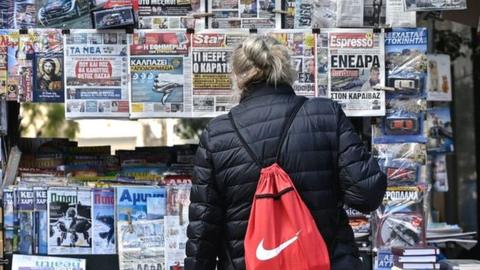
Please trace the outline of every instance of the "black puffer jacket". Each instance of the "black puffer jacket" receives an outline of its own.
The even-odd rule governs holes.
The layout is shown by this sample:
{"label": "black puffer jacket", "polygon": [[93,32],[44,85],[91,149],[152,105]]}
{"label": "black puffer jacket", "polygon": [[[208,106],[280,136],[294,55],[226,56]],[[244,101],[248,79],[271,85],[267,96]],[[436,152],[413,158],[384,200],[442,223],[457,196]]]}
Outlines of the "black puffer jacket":
{"label": "black puffer jacket", "polygon": [[[360,141],[351,124],[337,104],[327,99],[315,99],[307,100],[294,119],[283,147],[279,163],[291,177],[303,200],[311,211],[317,225],[328,246],[332,263],[332,269],[358,269],[359,261],[352,231],[348,224],[346,213],[341,207],[343,202],[355,209],[366,212],[376,209],[382,200],[386,186],[386,178]],[[191,196],[190,219],[185,265],[185,270],[215,270],[218,256],[218,269],[234,270],[245,270],[243,239],[245,235],[252,202],[261,170],[242,146],[227,115],[223,115],[212,120],[201,136],[199,149],[196,156]],[[232,113],[239,130],[256,155],[270,165],[275,161],[275,152],[283,126],[286,122],[299,98],[288,85],[280,85],[276,88],[262,84],[254,86],[251,94],[242,100],[240,104],[232,109]]]}

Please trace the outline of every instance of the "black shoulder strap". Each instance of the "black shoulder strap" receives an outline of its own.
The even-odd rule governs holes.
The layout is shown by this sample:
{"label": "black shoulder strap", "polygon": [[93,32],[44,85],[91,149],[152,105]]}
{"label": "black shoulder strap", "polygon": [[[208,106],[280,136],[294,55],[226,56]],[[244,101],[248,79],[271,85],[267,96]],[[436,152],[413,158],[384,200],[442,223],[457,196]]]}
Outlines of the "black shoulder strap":
{"label": "black shoulder strap", "polygon": [[[283,145],[291,125],[292,125],[294,119],[300,109],[303,105],[307,98],[302,97],[300,101],[296,103],[296,104],[289,118],[285,124],[282,129],[282,133],[280,139],[279,144],[276,151],[276,162],[278,162]],[[244,138],[239,131],[231,112],[229,112],[228,116],[233,127],[235,131],[239,138],[242,145],[246,150],[250,156],[260,168],[264,167],[263,161],[262,161],[257,157],[252,149],[246,142]]]}

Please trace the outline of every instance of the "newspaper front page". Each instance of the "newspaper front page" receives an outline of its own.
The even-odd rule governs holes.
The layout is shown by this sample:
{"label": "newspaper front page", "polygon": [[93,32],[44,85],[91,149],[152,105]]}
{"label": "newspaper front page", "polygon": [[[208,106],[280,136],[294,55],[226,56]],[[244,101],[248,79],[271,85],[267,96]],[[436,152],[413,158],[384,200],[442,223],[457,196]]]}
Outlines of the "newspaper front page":
{"label": "newspaper front page", "polygon": [[442,10],[456,10],[467,9],[467,5],[466,0],[403,0],[405,5],[405,9],[409,11],[421,11]]}
{"label": "newspaper front page", "polygon": [[193,117],[214,117],[227,112],[238,103],[240,93],[231,77],[230,57],[235,47],[245,38],[249,35],[248,31],[237,30],[233,31],[221,30],[207,31],[193,35],[192,40],[192,102],[193,106],[192,111]]}
{"label": "newspaper front page", "polygon": [[139,30],[133,34],[133,42],[131,46],[130,67],[131,89],[131,101],[130,106],[131,118],[174,117],[186,117],[191,116],[191,106],[192,102],[191,95],[191,80],[186,79],[191,75],[190,42],[191,35],[182,30],[177,31]]}
{"label": "newspaper front page", "polygon": [[293,68],[297,71],[297,76],[292,86],[297,95],[302,95],[310,98],[316,96],[316,62],[315,35],[309,30],[277,30],[273,31],[265,31],[264,33],[277,39],[282,44],[286,46],[290,51]]}
{"label": "newspaper front page", "polygon": [[128,36],[124,33],[113,31],[97,32],[93,30],[72,30],[70,34],[64,36],[65,82],[65,101],[66,117],[70,119],[79,118],[128,118],[129,114],[128,52]]}
{"label": "newspaper front page", "polygon": [[39,256],[26,255],[14,254],[12,260],[12,270],[70,270],[86,270],[86,259],[72,258],[63,257]]}
{"label": "newspaper front page", "polygon": [[205,29],[205,17],[196,17],[194,16],[205,12],[205,0],[138,0],[139,6],[138,14],[139,18],[138,25],[138,29],[188,29],[186,28],[195,29]]}
{"label": "newspaper front page", "polygon": [[417,15],[415,11],[405,11],[404,6],[403,0],[386,0],[386,25],[390,27],[416,27],[416,15]]}
{"label": "newspaper front page", "polygon": [[371,30],[353,29],[329,29],[324,32],[328,34],[328,84],[329,96],[341,105],[347,116],[381,116],[385,114],[385,93],[374,89],[385,85],[384,78],[385,69],[384,58],[384,37],[383,33],[375,33]]}
{"label": "newspaper front page", "polygon": [[257,29],[268,28],[280,28],[281,24],[281,14],[273,11],[281,9],[281,0],[213,0],[208,2],[208,12],[213,14],[213,18],[209,18],[209,28],[217,29],[232,28],[244,28],[248,29],[253,28]]}

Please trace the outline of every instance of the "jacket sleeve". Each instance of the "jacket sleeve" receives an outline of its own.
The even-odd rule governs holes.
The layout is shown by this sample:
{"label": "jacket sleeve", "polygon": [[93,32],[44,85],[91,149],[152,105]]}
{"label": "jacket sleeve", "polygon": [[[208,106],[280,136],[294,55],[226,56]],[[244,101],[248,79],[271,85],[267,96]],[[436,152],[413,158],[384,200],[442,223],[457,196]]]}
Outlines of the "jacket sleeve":
{"label": "jacket sleeve", "polygon": [[376,209],[382,202],[386,189],[387,183],[385,174],[381,171],[377,162],[370,154],[365,147],[356,133],[350,121],[345,115],[339,105],[335,103],[334,106],[336,112],[337,118],[338,154],[338,164],[340,187],[344,203],[353,208],[362,212],[370,212]]}
{"label": "jacket sleeve", "polygon": [[208,149],[208,131],[205,130],[200,139],[200,143],[196,153],[193,172],[193,183],[190,195],[189,220],[187,231],[188,240],[186,246],[185,270],[214,270],[216,266],[216,260],[220,242],[219,241],[221,233],[222,211],[218,192],[216,188],[215,183],[211,153]]}

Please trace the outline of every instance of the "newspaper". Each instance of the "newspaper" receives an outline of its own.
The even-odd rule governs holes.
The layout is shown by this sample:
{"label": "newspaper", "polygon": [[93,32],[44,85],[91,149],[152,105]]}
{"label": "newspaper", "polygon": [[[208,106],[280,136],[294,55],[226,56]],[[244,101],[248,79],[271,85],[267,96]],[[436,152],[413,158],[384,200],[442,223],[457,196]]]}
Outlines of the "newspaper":
{"label": "newspaper", "polygon": [[188,239],[187,235],[186,235],[188,223],[188,210],[190,202],[190,193],[191,185],[171,185],[167,187],[167,214],[165,217],[165,249],[166,269],[177,269],[174,267],[183,267],[185,257],[186,243]]}
{"label": "newspaper", "polygon": [[8,30],[0,30],[0,94],[1,96],[5,96],[7,92],[8,67],[8,53],[9,39]]}
{"label": "newspaper", "polygon": [[12,270],[86,270],[86,259],[71,258],[63,257],[53,257],[24,255],[14,254],[12,260]]}
{"label": "newspaper", "polygon": [[408,11],[421,11],[442,10],[456,10],[467,9],[467,5],[466,0],[403,0],[405,5],[405,9]]}
{"label": "newspaper", "polygon": [[212,18],[208,20],[209,24],[209,28],[219,29],[230,28],[244,28],[248,29],[277,28],[281,28],[281,14],[274,11],[281,9],[281,0],[213,0],[208,2],[208,9],[209,13],[214,14]]}
{"label": "newspaper", "polygon": [[336,101],[341,105],[347,116],[381,116],[385,114],[385,96],[384,92],[375,90],[375,88],[384,86],[384,38],[383,33],[375,33],[371,30],[351,29],[329,29],[324,31],[328,36],[328,90],[330,98]]}
{"label": "newspaper", "polygon": [[165,269],[165,250],[164,227],[164,219],[156,219],[154,220],[147,220],[137,221],[130,224],[125,222],[120,223],[117,225],[118,235],[118,245],[119,267],[120,270],[140,269]]}
{"label": "newspaper", "polygon": [[316,75],[317,77],[316,67],[315,34],[308,30],[284,30],[266,31],[263,32],[267,35],[271,35],[290,50],[292,65],[297,70],[297,76],[292,86],[297,95],[302,95],[308,97],[316,97]]}
{"label": "newspaper", "polygon": [[328,36],[328,32],[324,32],[317,34],[316,38],[317,56],[317,88],[316,92],[318,97],[323,97],[325,98],[329,96],[328,91],[328,75],[329,59]]}
{"label": "newspaper", "polygon": [[205,27],[205,18],[201,17],[194,17],[194,15],[205,13],[205,0],[138,0],[139,6],[138,14],[139,18],[138,25],[138,29],[182,29],[191,28],[189,29],[203,30]]}
{"label": "newspaper", "polygon": [[133,34],[133,43],[131,46],[130,67],[131,89],[131,101],[130,106],[131,118],[156,117],[172,117],[191,116],[191,81],[186,79],[191,73],[190,44],[190,37],[192,36],[184,31],[174,31],[140,30]]}
{"label": "newspaper", "polygon": [[92,233],[93,237],[92,250],[92,254],[116,254],[115,227],[115,205],[114,188],[96,188],[92,190]]}
{"label": "newspaper", "polygon": [[194,117],[213,117],[225,113],[238,103],[239,99],[239,93],[231,77],[231,68],[229,60],[234,48],[249,34],[248,31],[236,30],[236,31],[216,30],[214,32],[206,31],[192,35],[192,102],[193,104],[192,113]]}
{"label": "newspaper", "polygon": [[[364,16],[364,0],[338,0],[337,5],[337,18],[336,27],[359,27],[363,26]],[[378,10],[375,11],[376,14],[372,14],[372,15],[380,17],[381,9],[377,6],[376,6]],[[371,0],[365,0],[365,7],[369,6]]]}
{"label": "newspaper", "polygon": [[125,118],[129,116],[128,56],[129,52],[128,37],[125,33],[114,31],[98,32],[94,30],[72,30],[70,34],[64,37],[65,72],[65,102],[66,118]]}
{"label": "newspaper", "polygon": [[32,84],[26,83],[32,79],[32,59],[30,56],[34,53],[33,46],[31,46],[30,39],[28,34],[21,34],[17,31],[9,31],[9,36],[8,59],[7,57],[8,65],[7,94],[6,97],[7,101],[31,101]]}
{"label": "newspaper", "polygon": [[403,0],[386,0],[386,25],[390,27],[416,27],[416,15],[417,15],[415,11],[404,11],[404,5]]}
{"label": "newspaper", "polygon": [[451,67],[450,56],[446,54],[435,54],[431,55],[427,55],[428,62],[427,71],[427,100],[432,101],[452,101],[452,94],[451,71]]}
{"label": "newspaper", "polygon": [[287,12],[285,20],[285,28],[292,28],[296,29],[303,28],[331,28],[336,27],[337,17],[337,0],[286,0],[286,6]]}
{"label": "newspaper", "polygon": [[37,25],[40,27],[66,29],[88,29],[92,28],[91,11],[102,7],[107,1],[103,0],[87,1],[63,1],[41,0],[36,0],[36,14],[33,15],[37,18]]}

